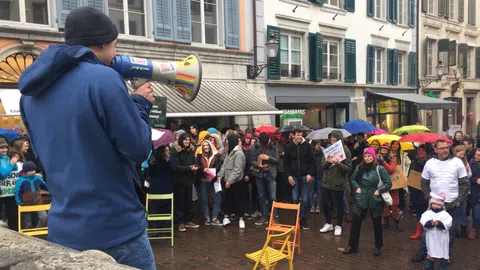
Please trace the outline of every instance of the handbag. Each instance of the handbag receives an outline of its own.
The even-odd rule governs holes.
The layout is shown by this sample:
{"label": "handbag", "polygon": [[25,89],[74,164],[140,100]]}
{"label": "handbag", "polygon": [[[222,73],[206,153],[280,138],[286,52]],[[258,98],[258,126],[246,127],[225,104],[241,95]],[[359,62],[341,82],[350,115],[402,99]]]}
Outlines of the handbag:
{"label": "handbag", "polygon": [[[387,192],[383,193],[381,193],[381,195],[383,199],[387,206],[391,206],[393,204],[393,200],[388,190]],[[377,187],[380,187],[384,184],[382,180],[381,176],[379,172],[379,166],[377,166],[376,169],[379,179],[379,182]]]}

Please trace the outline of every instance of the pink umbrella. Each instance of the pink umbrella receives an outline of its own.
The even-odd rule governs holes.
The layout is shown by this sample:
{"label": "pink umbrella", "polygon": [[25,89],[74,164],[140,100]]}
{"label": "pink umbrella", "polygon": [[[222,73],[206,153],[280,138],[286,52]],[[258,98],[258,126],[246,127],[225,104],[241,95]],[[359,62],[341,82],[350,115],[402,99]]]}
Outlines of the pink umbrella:
{"label": "pink umbrella", "polygon": [[174,133],[171,130],[156,128],[152,130],[152,139],[154,147],[155,148],[156,148],[160,146],[167,145],[175,141],[175,137]]}
{"label": "pink umbrella", "polygon": [[377,128],[372,132],[371,133],[369,132],[364,133],[369,136],[374,135],[389,134],[389,133],[381,129]]}

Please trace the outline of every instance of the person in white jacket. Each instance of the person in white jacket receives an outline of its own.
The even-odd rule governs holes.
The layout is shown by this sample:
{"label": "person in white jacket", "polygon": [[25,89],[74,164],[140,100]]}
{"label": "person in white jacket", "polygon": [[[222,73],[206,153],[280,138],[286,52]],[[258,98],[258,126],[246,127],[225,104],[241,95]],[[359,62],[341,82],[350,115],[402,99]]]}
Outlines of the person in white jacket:
{"label": "person in white jacket", "polygon": [[440,260],[440,270],[446,270],[449,257],[449,245],[450,239],[449,234],[449,230],[452,225],[452,217],[445,209],[445,193],[434,194],[436,193],[430,193],[431,198],[429,201],[429,209],[423,213],[420,222],[424,226],[428,256],[424,270],[434,269],[434,260]]}

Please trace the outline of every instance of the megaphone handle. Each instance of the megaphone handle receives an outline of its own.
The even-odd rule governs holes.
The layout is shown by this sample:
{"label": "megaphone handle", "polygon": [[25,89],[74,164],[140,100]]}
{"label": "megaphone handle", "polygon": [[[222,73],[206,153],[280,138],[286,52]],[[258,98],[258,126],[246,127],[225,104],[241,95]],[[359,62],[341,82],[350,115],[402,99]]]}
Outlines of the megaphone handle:
{"label": "megaphone handle", "polygon": [[134,79],[130,79],[130,82],[132,86],[134,89],[135,90],[142,85],[149,81],[148,79],[140,78],[132,78]]}

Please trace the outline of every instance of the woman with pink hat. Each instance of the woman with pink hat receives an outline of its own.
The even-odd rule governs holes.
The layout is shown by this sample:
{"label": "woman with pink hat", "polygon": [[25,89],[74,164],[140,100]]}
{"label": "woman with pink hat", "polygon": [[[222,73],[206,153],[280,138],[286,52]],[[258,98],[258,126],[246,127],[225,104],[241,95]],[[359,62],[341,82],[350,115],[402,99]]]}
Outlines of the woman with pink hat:
{"label": "woman with pink hat", "polygon": [[349,240],[349,247],[342,252],[345,254],[357,253],[362,223],[366,213],[370,210],[374,226],[375,244],[374,256],[380,256],[383,243],[383,234],[382,219],[383,209],[385,204],[381,194],[389,191],[392,185],[389,175],[383,166],[379,165],[376,159],[376,152],[371,148],[366,148],[363,154],[363,160],[355,170],[350,178],[352,186],[355,191],[355,200],[353,208],[353,217]]}

